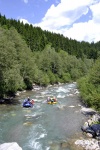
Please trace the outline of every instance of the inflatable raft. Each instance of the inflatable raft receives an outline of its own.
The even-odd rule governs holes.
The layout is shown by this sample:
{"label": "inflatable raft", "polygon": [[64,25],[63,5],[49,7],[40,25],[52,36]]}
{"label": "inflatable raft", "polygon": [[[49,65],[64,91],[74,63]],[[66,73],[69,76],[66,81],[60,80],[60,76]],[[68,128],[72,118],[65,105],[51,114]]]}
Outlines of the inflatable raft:
{"label": "inflatable raft", "polygon": [[53,102],[50,101],[46,103],[50,104],[57,104],[57,102]]}
{"label": "inflatable raft", "polygon": [[57,104],[57,99],[55,97],[53,98],[48,97],[47,99],[47,103],[50,104]]}
{"label": "inflatable raft", "polygon": [[23,107],[30,108],[28,107],[33,107],[34,103],[34,100],[29,100],[31,101],[24,100],[23,105]]}

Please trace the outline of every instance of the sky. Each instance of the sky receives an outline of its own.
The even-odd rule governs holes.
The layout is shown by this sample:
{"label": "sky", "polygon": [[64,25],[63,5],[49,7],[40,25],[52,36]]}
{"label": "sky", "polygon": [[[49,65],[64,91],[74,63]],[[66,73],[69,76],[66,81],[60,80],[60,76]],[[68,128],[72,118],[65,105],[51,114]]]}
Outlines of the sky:
{"label": "sky", "polygon": [[1,15],[5,15],[7,19],[12,19],[19,20],[24,23],[28,23],[34,25],[32,26],[37,26],[41,27],[41,29],[50,31],[51,32],[62,34],[66,37],[77,40],[78,41],[85,41],[90,43],[92,42],[96,43],[96,42],[100,41],[100,0],[0,0],[0,11]]}

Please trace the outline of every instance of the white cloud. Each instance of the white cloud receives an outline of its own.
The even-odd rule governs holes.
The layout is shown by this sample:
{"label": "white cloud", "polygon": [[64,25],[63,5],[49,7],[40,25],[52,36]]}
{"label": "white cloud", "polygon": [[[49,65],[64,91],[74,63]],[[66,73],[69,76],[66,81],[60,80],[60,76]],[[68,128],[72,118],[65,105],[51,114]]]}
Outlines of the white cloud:
{"label": "white cloud", "polygon": [[25,24],[31,24],[25,19],[17,19],[21,21],[19,22],[23,22]]}
{"label": "white cloud", "polygon": [[92,12],[93,12],[93,21],[96,23],[100,23],[100,2],[97,4],[93,5],[90,7]]}
{"label": "white cloud", "polygon": [[96,42],[100,40],[100,32],[99,25],[95,24],[94,24],[93,20],[88,21],[90,22],[81,23],[77,23],[72,26],[73,27],[68,30],[64,29],[62,32],[64,33],[64,35],[74,39],[77,39],[79,41],[85,41],[92,42],[92,41]]}
{"label": "white cloud", "polygon": [[[57,6],[53,5],[48,9],[44,17],[40,23],[36,24],[33,25],[36,26],[40,26],[42,29],[47,30],[58,33],[63,34],[63,35],[76,40],[80,41],[84,40],[85,41],[92,42],[92,41],[96,42],[100,40],[100,10],[100,0],[61,0],[61,1]],[[79,22],[80,17],[87,15],[90,10],[92,14],[92,18],[89,19],[89,15],[88,17],[88,21],[86,22]],[[77,21],[78,19],[78,23]]]}
{"label": "white cloud", "polygon": [[23,0],[25,4],[26,3],[27,5],[28,1],[29,0]]}

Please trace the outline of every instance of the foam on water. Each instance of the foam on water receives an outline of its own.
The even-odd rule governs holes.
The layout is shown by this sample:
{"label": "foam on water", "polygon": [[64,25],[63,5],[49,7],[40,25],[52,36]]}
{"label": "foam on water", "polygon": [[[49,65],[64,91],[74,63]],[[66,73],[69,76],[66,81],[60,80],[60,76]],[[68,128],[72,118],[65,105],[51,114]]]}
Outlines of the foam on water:
{"label": "foam on water", "polygon": [[42,133],[37,139],[39,139],[44,138],[47,134],[46,133]]}
{"label": "foam on water", "polygon": [[41,124],[39,124],[34,126],[33,125],[32,130],[29,135],[30,135],[29,138],[29,144],[28,144],[30,148],[34,149],[35,150],[45,150],[43,149],[43,145],[41,141],[41,140],[47,136],[46,130],[45,130]]}
{"label": "foam on water", "polygon": [[50,150],[50,147],[45,147],[46,150]]}
{"label": "foam on water", "polygon": [[60,94],[59,94],[58,93],[57,98],[65,98],[65,95],[63,94],[64,95]]}
{"label": "foam on water", "polygon": [[35,141],[37,140],[33,140],[29,145],[29,147],[35,150],[42,150],[42,145],[38,142]]}
{"label": "foam on water", "polygon": [[50,92],[48,90],[44,90],[46,91],[40,93],[43,95],[44,95]]}
{"label": "foam on water", "polygon": [[71,97],[69,96],[74,96],[74,94],[70,93],[66,95],[68,96]]}
{"label": "foam on water", "polygon": [[68,84],[68,89],[69,87],[72,88],[76,87],[76,83],[71,83],[73,84]]}
{"label": "foam on water", "polygon": [[68,106],[72,108],[76,106],[70,105],[72,106]]}
{"label": "foam on water", "polygon": [[60,92],[67,93],[69,92],[69,90],[64,88],[65,87],[58,87],[58,90],[57,88],[56,92]]}

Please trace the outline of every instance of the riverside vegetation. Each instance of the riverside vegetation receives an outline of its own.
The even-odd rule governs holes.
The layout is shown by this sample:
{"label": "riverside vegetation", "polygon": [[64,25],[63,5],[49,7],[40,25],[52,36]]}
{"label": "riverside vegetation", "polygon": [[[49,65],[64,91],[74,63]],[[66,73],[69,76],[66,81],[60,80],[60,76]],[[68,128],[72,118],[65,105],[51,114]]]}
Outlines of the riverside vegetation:
{"label": "riverside vegetation", "polygon": [[34,27],[30,24],[25,24],[22,22],[11,19],[8,19],[0,14],[0,97],[1,99],[5,97],[13,95],[19,90],[32,89],[32,84],[34,83],[41,86],[46,86],[50,84],[71,82],[74,81],[78,81],[78,86],[80,90],[82,99],[87,105],[94,108],[100,112],[100,42],[94,43],[90,43],[82,41],[83,42],[79,42],[75,40],[69,39],[60,34],[52,33],[48,31],[44,31],[38,27]]}

